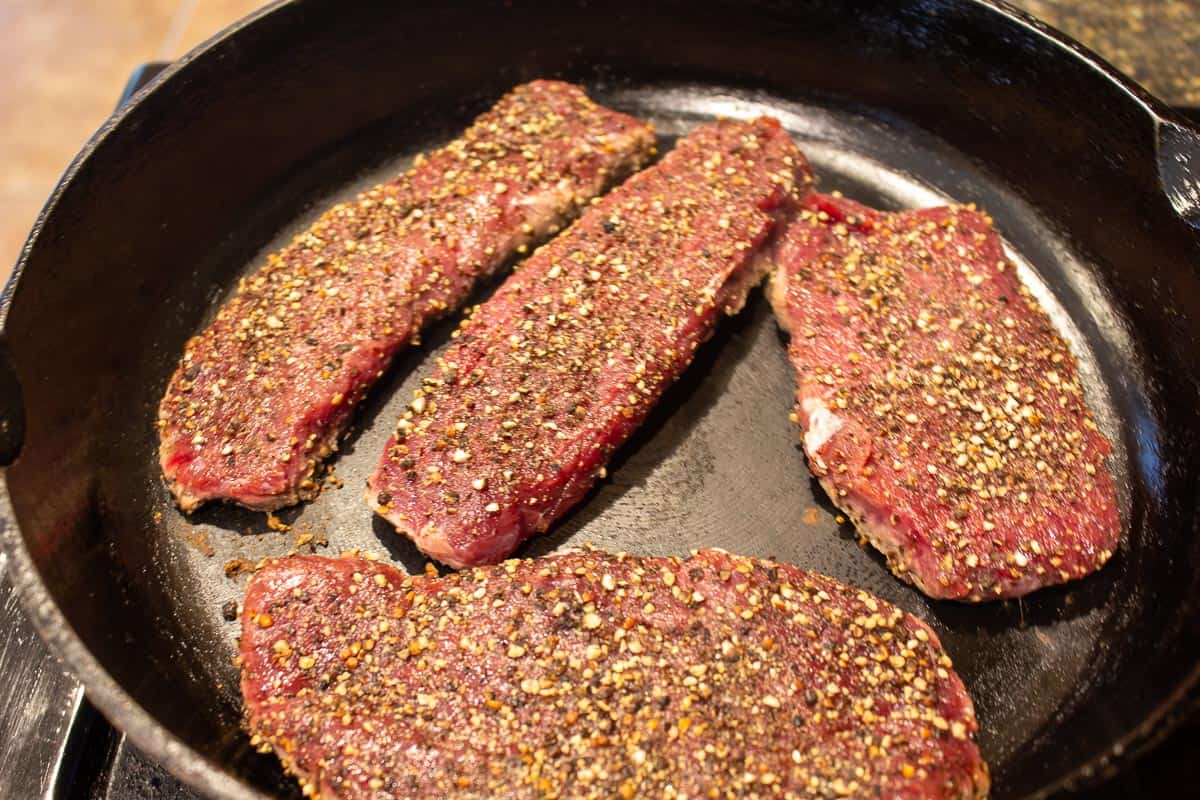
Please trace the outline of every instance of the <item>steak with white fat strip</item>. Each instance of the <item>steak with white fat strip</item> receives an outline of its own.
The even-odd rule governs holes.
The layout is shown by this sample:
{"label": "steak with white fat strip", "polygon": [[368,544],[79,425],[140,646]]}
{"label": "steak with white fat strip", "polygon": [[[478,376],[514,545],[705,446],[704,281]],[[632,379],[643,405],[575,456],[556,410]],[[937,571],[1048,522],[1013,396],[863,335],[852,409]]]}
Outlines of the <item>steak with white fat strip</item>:
{"label": "steak with white fat strip", "polygon": [[1088,410],[1075,358],[1047,315],[1021,282],[987,214],[962,205],[885,214],[836,196],[812,194],[782,242],[769,293],[779,322],[791,335],[789,354],[798,376],[797,415],[810,465],[835,504],[849,514],[865,537],[888,556],[891,569],[932,597],[975,601],[1019,596],[1039,588],[1083,577],[1101,567],[1117,547],[1121,531],[1114,481],[1104,461],[1112,449]]}

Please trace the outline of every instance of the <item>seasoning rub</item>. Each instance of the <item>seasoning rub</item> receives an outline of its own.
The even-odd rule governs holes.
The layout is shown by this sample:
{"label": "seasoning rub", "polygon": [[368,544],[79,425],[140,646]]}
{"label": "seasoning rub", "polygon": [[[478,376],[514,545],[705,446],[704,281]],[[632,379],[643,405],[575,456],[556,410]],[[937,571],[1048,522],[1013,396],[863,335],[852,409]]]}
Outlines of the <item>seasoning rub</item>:
{"label": "seasoning rub", "polygon": [[368,488],[367,502],[428,555],[453,566],[494,563],[511,554],[522,541],[546,528],[587,493],[615,449],[635,430],[654,403],[690,362],[697,346],[711,335],[722,313],[735,313],[767,269],[773,234],[812,180],[807,162],[775,119],[761,118],[748,122],[724,120],[701,127],[683,140],[657,165],[638,174],[589,209],[569,230],[541,249],[490,299],[467,315],[448,350],[400,420]]}
{"label": "seasoning rub", "polygon": [[1102,567],[1119,543],[1120,529],[1114,482],[1104,462],[1111,449],[1089,412],[1074,357],[1048,317],[1020,281],[988,216],[967,205],[885,214],[839,197],[812,195],[786,235],[769,292],[780,324],[791,332],[789,354],[798,375],[797,415],[810,465],[831,498],[887,557],[893,570],[931,596],[971,601],[1020,596],[1043,586],[1080,578]]}
{"label": "seasoning rub", "polygon": [[651,126],[593,103],[578,87],[559,82],[537,81],[513,89],[451,144],[417,159],[408,172],[332,208],[241,282],[209,326],[189,342],[159,408],[162,471],[181,508],[188,511],[209,500],[227,500],[258,509],[276,509],[316,494],[315,467],[334,451],[355,407],[401,347],[416,339],[424,323],[459,306],[476,282],[554,231],[604,189],[642,165],[652,154],[654,142]]}
{"label": "seasoning rub", "polygon": [[276,753],[310,797],[460,800],[466,798],[693,798],[716,797],[976,798],[986,796],[989,778],[975,741],[977,725],[971,701],[935,635],[924,623],[870,594],[787,565],[706,549],[685,560],[581,551],[438,576],[409,577],[375,561],[298,556],[271,563],[253,577],[246,594],[242,630],[242,689],[253,744]]}

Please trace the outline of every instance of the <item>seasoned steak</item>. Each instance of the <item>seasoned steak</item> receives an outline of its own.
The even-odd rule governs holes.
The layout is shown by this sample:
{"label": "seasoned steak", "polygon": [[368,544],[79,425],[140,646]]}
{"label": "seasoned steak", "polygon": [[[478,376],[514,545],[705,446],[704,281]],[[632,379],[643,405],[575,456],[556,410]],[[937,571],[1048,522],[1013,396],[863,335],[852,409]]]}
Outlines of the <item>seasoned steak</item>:
{"label": "seasoned steak", "polygon": [[797,415],[810,465],[831,498],[887,557],[893,570],[932,597],[975,601],[1023,595],[1040,587],[1082,577],[1102,567],[1119,542],[1120,524],[1113,479],[1104,462],[1111,448],[1087,409],[1075,358],[1045,313],[1020,281],[988,216],[967,205],[884,214],[839,197],[811,195],[783,242],[770,294],[780,324],[791,332],[790,357],[799,377]]}
{"label": "seasoned steak", "polygon": [[681,141],[658,165],[641,172],[593,206],[569,230],[538,251],[494,295],[465,319],[453,343],[403,416],[369,484],[367,502],[429,555],[452,566],[494,563],[510,555],[521,542],[546,528],[587,493],[614,450],[633,432],[663,392],[689,364],[698,345],[711,335],[722,313],[735,313],[769,266],[767,254],[780,219],[795,209],[796,194],[812,180],[805,160],[775,119],[723,121],[703,126]]}
{"label": "seasoned steak", "polygon": [[209,326],[189,342],[159,408],[160,462],[170,488],[185,511],[216,498],[263,510],[288,505],[315,494],[314,468],[335,449],[355,407],[402,346],[416,339],[425,322],[459,306],[476,282],[557,229],[592,198],[650,158],[654,144],[651,126],[593,103],[577,86],[538,80],[513,89],[451,144],[418,159],[406,173],[334,207],[242,281]]}
{"label": "seasoned steak", "polygon": [[411,577],[371,560],[297,556],[271,563],[254,576],[247,591],[242,620],[242,687],[253,744],[274,751],[311,796],[323,798],[678,798],[725,797],[975,798],[985,796],[989,779],[975,742],[977,726],[971,701],[933,632],[923,622],[863,591],[786,565],[706,549],[685,560],[579,551],[446,575]]}

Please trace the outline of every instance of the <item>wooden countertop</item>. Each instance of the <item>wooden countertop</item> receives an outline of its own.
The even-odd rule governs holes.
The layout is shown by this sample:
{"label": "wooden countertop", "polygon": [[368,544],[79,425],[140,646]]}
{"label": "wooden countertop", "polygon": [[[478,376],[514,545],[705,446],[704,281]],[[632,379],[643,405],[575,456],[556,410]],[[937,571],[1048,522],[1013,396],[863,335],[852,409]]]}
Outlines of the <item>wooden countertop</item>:
{"label": "wooden countertop", "polygon": [[[0,171],[0,280],[5,280],[37,212],[73,156],[108,115],[131,70],[145,61],[174,59],[261,4],[256,0],[110,0],[100,3],[77,0],[0,0],[0,25],[6,46],[0,50],[0,70],[7,78],[0,87],[0,152],[5,153],[6,168]],[[1200,106],[1200,2],[1189,0],[1016,0],[1016,4],[1084,42],[1168,102]]]}

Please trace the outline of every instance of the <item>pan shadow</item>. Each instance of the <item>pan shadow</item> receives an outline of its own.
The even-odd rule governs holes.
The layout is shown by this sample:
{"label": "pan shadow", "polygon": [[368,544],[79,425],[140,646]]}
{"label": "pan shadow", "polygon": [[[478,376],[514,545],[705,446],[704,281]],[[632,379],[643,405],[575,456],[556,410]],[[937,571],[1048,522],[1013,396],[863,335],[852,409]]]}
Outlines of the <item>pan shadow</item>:
{"label": "pan shadow", "polygon": [[372,515],[372,530],[375,537],[384,548],[393,562],[402,566],[406,572],[412,575],[423,574],[427,564],[432,564],[443,574],[448,571],[448,568],[431,559],[419,550],[409,538],[399,533],[387,520],[380,516]]}
{"label": "pan shadow", "polygon": [[[928,599],[929,610],[946,629],[961,634],[1000,634],[1013,629],[1045,628],[1088,615],[1108,605],[1113,589],[1112,575],[1120,569],[1121,554],[1120,550],[1104,568],[1082,579],[1041,589],[1021,598],[975,603]],[[817,505],[833,516],[841,514],[815,477],[811,477],[811,491]],[[883,570],[890,572],[886,559],[879,550],[868,544],[863,544],[858,547]],[[848,521],[839,525],[837,536],[857,542],[859,536],[853,523]]]}
{"label": "pan shadow", "polygon": [[[356,410],[354,420],[341,439],[337,456],[327,462],[333,466],[355,454],[358,445],[364,436],[372,432],[380,425],[386,425],[390,434],[394,421],[388,415],[388,408],[397,398],[405,383],[429,360],[432,369],[431,355],[441,351],[449,342],[462,317],[461,312],[454,312],[436,321],[422,332],[419,343],[407,345],[395,355],[384,375],[369,391]],[[482,302],[492,293],[509,273],[507,267],[485,286],[475,291],[464,304],[464,307]]]}
{"label": "pan shadow", "polygon": [[[256,511],[229,503],[209,503],[188,514],[175,510],[191,525],[205,525],[246,536],[271,535],[279,533],[270,529],[268,523],[268,513],[261,511]],[[294,523],[306,504],[302,503],[275,511],[274,516],[287,526]]]}
{"label": "pan shadow", "polygon": [[630,438],[620,446],[607,465],[610,478],[599,482],[546,533],[532,538],[517,554],[526,557],[538,557],[559,549],[620,501],[630,489],[643,486],[661,461],[677,449],[689,436],[693,428],[691,421],[703,419],[718,401],[733,378],[739,363],[748,356],[754,345],[753,331],[770,314],[760,290],[751,292],[743,311],[734,317],[722,320],[713,336],[698,349],[692,362],[676,382],[665,392]]}
{"label": "pan shadow", "polygon": [[1107,606],[1113,589],[1112,581],[1105,571],[1115,565],[1107,565],[1105,569],[1082,579],[1041,589],[1021,598],[979,603],[963,603],[951,601],[937,601],[930,606],[932,612],[946,629],[963,634],[1000,634],[1013,629],[1043,628],[1048,629],[1088,615]]}

